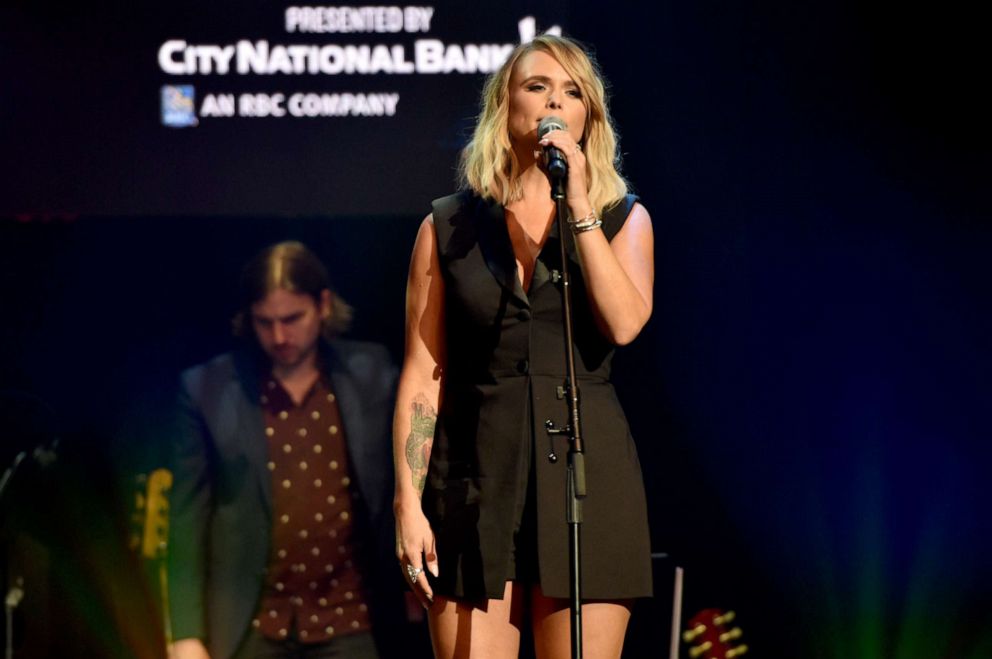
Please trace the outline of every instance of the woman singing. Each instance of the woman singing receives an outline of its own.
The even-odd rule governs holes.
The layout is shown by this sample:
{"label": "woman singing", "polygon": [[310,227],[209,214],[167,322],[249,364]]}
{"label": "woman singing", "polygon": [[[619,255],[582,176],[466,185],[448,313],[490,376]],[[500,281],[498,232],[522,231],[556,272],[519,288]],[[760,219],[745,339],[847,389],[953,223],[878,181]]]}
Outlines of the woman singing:
{"label": "woman singing", "polygon": [[[613,347],[631,342],[646,324],[652,311],[653,237],[649,214],[628,190],[616,167],[619,158],[601,76],[591,58],[573,40],[545,35],[518,47],[484,86],[481,115],[461,163],[464,191],[435,201],[432,212],[422,223],[413,249],[407,292],[406,350],[394,423],[396,483],[397,554],[417,596],[427,608],[436,658],[476,657],[510,658],[518,656],[521,625],[532,624],[537,659],[568,658],[570,650],[568,551],[565,496],[567,439],[546,433],[545,422],[567,426],[567,405],[561,394],[565,373],[560,247],[553,200],[541,149],[556,147],[567,162],[568,249],[573,305],[576,370],[581,395],[587,478],[582,531],[584,652],[591,659],[619,658],[633,598],[651,595],[650,553],[645,499],[637,453],[609,378]],[[538,125],[546,117],[556,117],[568,127],[538,137]]]}

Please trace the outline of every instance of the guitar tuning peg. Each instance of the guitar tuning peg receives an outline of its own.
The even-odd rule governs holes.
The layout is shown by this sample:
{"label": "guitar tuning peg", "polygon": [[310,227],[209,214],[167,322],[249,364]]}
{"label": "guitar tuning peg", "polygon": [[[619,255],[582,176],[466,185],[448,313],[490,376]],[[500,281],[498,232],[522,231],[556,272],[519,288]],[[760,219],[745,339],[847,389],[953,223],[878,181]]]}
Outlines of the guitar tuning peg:
{"label": "guitar tuning peg", "polygon": [[733,621],[736,617],[736,613],[732,609],[723,614],[713,617],[713,623],[718,626],[721,626]]}
{"label": "guitar tuning peg", "polygon": [[706,626],[700,623],[691,629],[684,631],[683,636],[683,640],[687,643],[692,643],[695,639],[706,631]]}
{"label": "guitar tuning peg", "polygon": [[737,639],[742,636],[742,631],[738,626],[732,629],[719,635],[719,640],[724,643],[728,641]]}
{"label": "guitar tuning peg", "polygon": [[693,647],[689,649],[689,654],[692,659],[695,659],[708,652],[712,647],[712,642],[707,641],[697,646]]}
{"label": "guitar tuning peg", "polygon": [[728,659],[732,659],[737,656],[744,655],[748,650],[748,645],[741,645],[726,652],[724,656]]}

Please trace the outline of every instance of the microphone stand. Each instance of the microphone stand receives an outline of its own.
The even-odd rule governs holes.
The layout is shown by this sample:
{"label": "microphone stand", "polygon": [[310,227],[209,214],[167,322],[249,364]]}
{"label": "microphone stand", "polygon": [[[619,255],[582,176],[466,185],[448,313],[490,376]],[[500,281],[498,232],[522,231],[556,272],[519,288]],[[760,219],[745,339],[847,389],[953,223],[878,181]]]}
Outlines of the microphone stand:
{"label": "microphone stand", "polygon": [[[5,630],[4,659],[13,659],[14,650],[13,633],[14,633],[13,622],[14,612],[24,596],[23,583],[23,577],[19,576],[14,577],[11,573],[9,562],[9,554],[5,550],[3,563],[4,573],[4,585],[9,587],[4,598]],[[13,461],[0,478],[0,505],[4,504],[6,492],[14,475],[27,456],[27,451],[21,451],[15,457]],[[8,579],[12,581],[12,585],[7,583]],[[9,551],[9,546],[3,548]]]}
{"label": "microphone stand", "polygon": [[[15,611],[25,596],[25,587],[23,575],[14,575],[11,566],[11,546],[3,546],[2,565],[4,572],[2,582],[7,589],[4,600],[5,635],[4,650],[4,659],[14,659],[14,633],[13,620]],[[13,478],[21,471],[21,467],[28,456],[28,451],[21,451],[14,458],[12,462],[0,477],[0,506],[7,506],[6,497]],[[39,444],[31,454],[32,458],[43,467],[50,465],[56,458],[56,451],[60,440],[56,438],[49,445]],[[1,529],[5,533],[4,542],[8,529]]]}
{"label": "microphone stand", "polygon": [[[545,426],[549,435],[565,435],[569,441],[566,490],[566,518],[569,529],[570,620],[571,624],[571,659],[582,659],[581,563],[581,547],[582,501],[586,495],[586,477],[580,419],[580,398],[575,369],[571,299],[571,283],[568,268],[568,256],[566,247],[567,215],[568,210],[565,201],[565,172],[560,169],[551,174],[552,196],[555,203],[561,255],[561,272],[566,368],[565,396],[568,406],[568,424],[563,428],[556,428],[551,420],[547,420]],[[553,463],[558,459],[553,452],[548,457]]]}

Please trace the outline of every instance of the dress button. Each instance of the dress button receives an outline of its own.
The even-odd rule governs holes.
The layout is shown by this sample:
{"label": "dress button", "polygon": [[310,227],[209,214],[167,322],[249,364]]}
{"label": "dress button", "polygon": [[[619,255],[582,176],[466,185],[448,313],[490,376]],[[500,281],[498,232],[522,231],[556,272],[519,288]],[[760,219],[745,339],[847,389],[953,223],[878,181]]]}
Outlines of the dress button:
{"label": "dress button", "polygon": [[524,359],[518,361],[516,365],[516,369],[518,373],[523,374],[528,373],[529,369],[529,364],[528,360]]}

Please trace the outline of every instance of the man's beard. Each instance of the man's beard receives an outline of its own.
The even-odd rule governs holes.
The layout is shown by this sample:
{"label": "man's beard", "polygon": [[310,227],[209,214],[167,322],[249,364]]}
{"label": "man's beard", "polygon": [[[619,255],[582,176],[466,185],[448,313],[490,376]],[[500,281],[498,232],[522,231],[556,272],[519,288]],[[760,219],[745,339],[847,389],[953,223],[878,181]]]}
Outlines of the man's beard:
{"label": "man's beard", "polygon": [[311,356],[316,350],[316,345],[306,349],[302,349],[292,346],[288,346],[284,349],[274,349],[269,355],[273,367],[277,367],[283,370],[292,370],[306,363]]}

